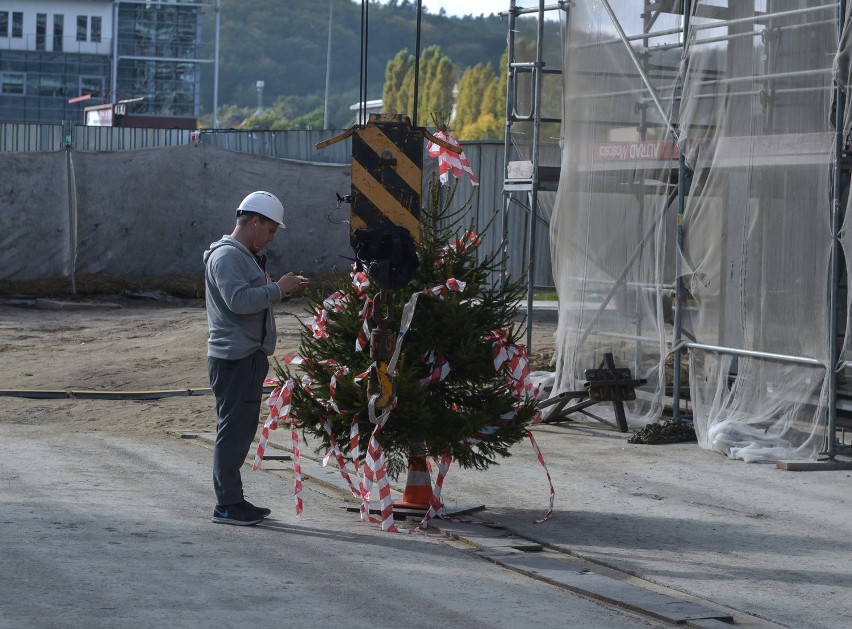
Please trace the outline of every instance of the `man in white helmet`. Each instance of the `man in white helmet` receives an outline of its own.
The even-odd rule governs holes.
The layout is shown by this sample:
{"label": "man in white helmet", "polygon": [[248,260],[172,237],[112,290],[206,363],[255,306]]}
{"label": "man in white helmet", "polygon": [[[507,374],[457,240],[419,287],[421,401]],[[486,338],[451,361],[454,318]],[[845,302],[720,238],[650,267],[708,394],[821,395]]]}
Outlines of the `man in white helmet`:
{"label": "man in white helmet", "polygon": [[236,210],[236,224],[232,233],[211,244],[203,257],[206,269],[206,304],[209,330],[207,360],[211,387],[216,398],[217,433],[213,454],[213,481],[217,502],[213,515],[213,522],[246,526],[256,524],[269,514],[271,510],[255,506],[245,500],[240,471],[257,430],[264,382],[269,366],[268,356],[275,350],[276,332],[273,305],[301,290],[308,284],[308,278],[289,273],[274,282],[266,271],[263,250],[274,238],[279,228],[283,228],[284,208],[278,198],[269,192],[259,191],[249,194]]}

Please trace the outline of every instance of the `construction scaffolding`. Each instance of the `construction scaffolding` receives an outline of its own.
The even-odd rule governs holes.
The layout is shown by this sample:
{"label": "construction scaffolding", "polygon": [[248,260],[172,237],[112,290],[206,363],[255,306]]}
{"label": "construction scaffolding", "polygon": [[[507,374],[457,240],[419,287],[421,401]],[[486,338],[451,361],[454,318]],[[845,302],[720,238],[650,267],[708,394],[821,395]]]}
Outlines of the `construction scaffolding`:
{"label": "construction scaffolding", "polygon": [[[512,0],[508,12],[500,15],[508,18],[508,52],[506,114],[503,174],[503,200],[501,216],[501,230],[503,245],[503,273],[506,278],[525,271],[528,275],[527,312],[530,321],[536,290],[553,290],[551,264],[543,257],[548,253],[544,247],[546,231],[549,227],[559,176],[561,153],[558,141],[560,133],[562,98],[562,72],[561,43],[545,39],[545,17],[551,12],[562,9],[570,3],[564,2],[546,5],[543,0],[535,7],[522,7]],[[518,40],[518,20],[523,17],[534,17],[536,39],[532,41]],[[509,255],[510,238],[515,238],[520,234],[524,241],[524,264],[510,264]],[[527,328],[527,347],[532,348],[532,328]],[[513,210],[522,210],[523,221],[519,223]]]}
{"label": "construction scaffolding", "polygon": [[215,62],[209,46],[202,46],[200,34],[203,13],[214,9],[214,1],[185,0],[174,2],[155,0],[117,0],[114,5],[115,23],[112,82],[112,92],[119,98],[130,98],[137,101],[128,106],[130,113],[159,116],[198,118],[201,98],[198,90],[201,64]]}
{"label": "construction scaffolding", "polygon": [[[843,97],[850,80],[850,47],[846,1],[810,0],[599,0],[552,5],[565,14],[562,47],[563,94],[561,171],[550,223],[552,265],[559,301],[554,393],[575,390],[586,369],[596,368],[607,353],[648,383],[628,405],[627,423],[635,428],[660,418],[666,408],[693,420],[700,445],[746,461],[835,458],[837,429],[846,427],[850,400],[846,247],[852,245],[845,223],[849,170],[845,138],[851,125]],[[529,205],[535,217],[535,192],[546,189],[533,146]],[[512,126],[512,107],[508,107],[507,130]],[[514,193],[507,178],[503,196]]]}

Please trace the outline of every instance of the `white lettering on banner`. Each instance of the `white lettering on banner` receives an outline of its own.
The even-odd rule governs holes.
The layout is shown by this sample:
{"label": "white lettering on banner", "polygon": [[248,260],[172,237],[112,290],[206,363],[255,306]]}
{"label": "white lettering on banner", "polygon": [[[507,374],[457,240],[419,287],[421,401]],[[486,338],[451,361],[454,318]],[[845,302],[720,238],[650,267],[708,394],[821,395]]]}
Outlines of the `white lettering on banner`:
{"label": "white lettering on banner", "polygon": [[639,144],[630,144],[630,155],[631,159],[646,159],[657,158],[659,150],[659,145],[656,143],[643,143]]}
{"label": "white lettering on banner", "polygon": [[613,161],[644,160],[675,159],[678,155],[677,145],[670,141],[649,141],[645,142],[634,142],[616,143],[592,145],[589,154],[593,161]]}
{"label": "white lettering on banner", "polygon": [[627,151],[627,146],[623,144],[612,144],[610,145],[600,145],[598,148],[600,160],[601,159],[605,161],[612,159],[626,159]]}

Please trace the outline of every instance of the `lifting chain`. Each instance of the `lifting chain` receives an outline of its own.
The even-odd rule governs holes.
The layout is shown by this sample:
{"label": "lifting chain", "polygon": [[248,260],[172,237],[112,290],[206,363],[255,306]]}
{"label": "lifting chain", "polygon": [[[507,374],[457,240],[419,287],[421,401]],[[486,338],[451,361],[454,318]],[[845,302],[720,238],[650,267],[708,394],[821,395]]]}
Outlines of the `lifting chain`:
{"label": "lifting chain", "polygon": [[375,410],[375,414],[379,414],[385,411],[395,398],[396,386],[392,377],[388,372],[388,365],[393,353],[394,332],[387,328],[393,314],[393,310],[390,295],[385,290],[381,290],[374,299],[372,314],[372,318],[376,325],[371,331],[370,350],[370,356],[373,362],[370,367],[367,388],[367,396],[371,406]]}

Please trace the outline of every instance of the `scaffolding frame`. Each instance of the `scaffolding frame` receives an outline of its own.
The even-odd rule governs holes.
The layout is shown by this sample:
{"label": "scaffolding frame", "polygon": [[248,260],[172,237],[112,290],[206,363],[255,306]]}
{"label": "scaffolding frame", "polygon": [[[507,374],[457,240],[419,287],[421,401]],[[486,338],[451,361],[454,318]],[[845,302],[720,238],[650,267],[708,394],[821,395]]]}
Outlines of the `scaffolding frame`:
{"label": "scaffolding frame", "polygon": [[[218,63],[219,0],[114,0],[113,4],[110,103],[116,104],[123,88],[129,97],[138,97],[139,88],[134,84],[141,81],[154,88],[146,96],[154,96],[158,100],[135,106],[142,113],[163,115],[163,107],[177,112],[165,114],[197,118],[200,110],[199,78],[201,65]],[[123,18],[136,10],[150,11],[157,24],[146,37],[136,35],[136,19],[127,22],[135,27],[132,34],[122,33]],[[215,11],[217,23],[213,53],[209,57],[201,54],[202,43],[200,39],[202,13]],[[158,12],[169,11],[171,21],[160,22]],[[174,32],[167,38],[157,38],[157,29]],[[179,78],[188,72],[195,76],[195,81],[188,82]],[[181,101],[181,96],[188,96],[192,102]],[[179,93],[178,87],[185,87],[184,94]],[[174,89],[173,93],[167,88],[170,83]],[[214,88],[218,93],[218,83]]]}
{"label": "scaffolding frame", "polygon": [[[528,282],[526,310],[528,324],[532,320],[535,285],[535,262],[537,231],[540,222],[549,228],[549,223],[539,215],[539,191],[556,191],[559,177],[557,168],[545,168],[539,164],[541,140],[541,127],[543,123],[561,123],[561,118],[543,116],[541,111],[543,80],[545,74],[562,75],[562,70],[547,67],[543,57],[544,23],[546,12],[558,10],[568,12],[571,2],[561,0],[554,4],[545,4],[545,0],[539,0],[537,7],[519,7],[515,0],[510,0],[510,8],[500,17],[508,17],[508,55],[503,177],[503,200],[501,216],[502,251],[501,264],[503,282],[507,281],[509,225],[508,216],[513,206],[520,207],[527,215],[528,258],[527,263]],[[515,62],[515,38],[517,19],[524,15],[535,15],[537,20],[536,39],[535,43],[536,57],[532,62]],[[529,172],[517,173],[513,171],[513,145],[512,131],[515,123],[533,123],[533,130],[531,152],[531,168]],[[533,94],[530,113],[526,115],[518,114],[518,75],[523,72],[528,72],[532,74]],[[526,341],[528,350],[532,352],[532,325],[527,324]],[[525,195],[526,203],[522,200]]]}
{"label": "scaffolding frame", "polygon": [[[541,78],[545,70],[541,56],[544,15],[546,11],[564,10],[566,22],[570,19],[570,1],[547,5],[541,0],[537,8],[518,8],[514,0],[510,0],[510,9],[502,15],[509,17],[509,54],[506,108],[506,126],[502,224],[505,262],[508,223],[505,217],[515,203],[528,211],[530,271],[527,298],[527,320],[531,321],[533,302],[533,266],[536,225],[538,221],[538,192],[544,190],[555,190],[557,181],[542,178],[538,162],[540,124],[548,120],[540,116]],[[693,349],[722,354],[826,368],[828,381],[828,403],[825,451],[820,454],[831,460],[835,457],[838,425],[839,371],[852,367],[852,361],[841,361],[841,344],[838,339],[839,326],[845,324],[838,315],[841,305],[841,284],[845,284],[841,232],[845,211],[842,197],[843,183],[849,176],[849,164],[846,158],[843,125],[846,103],[843,88],[835,82],[832,88],[834,100],[834,148],[832,157],[831,226],[831,244],[829,278],[828,365],[817,359],[701,343],[684,338],[684,311],[687,299],[679,255],[675,255],[675,276],[672,336],[666,342],[674,356],[672,383],[672,408],[675,419],[681,419],[683,397],[680,367],[684,351]],[[659,110],[670,134],[677,139],[677,130],[671,122],[681,106],[682,90],[680,84],[675,86],[672,102],[672,117],[668,115],[646,74],[647,55],[644,60],[635,55],[631,42],[641,41],[645,49],[651,49],[649,39],[663,35],[681,34],[679,43],[662,45],[667,49],[687,49],[694,0],[643,0],[643,34],[627,36],[607,0],[601,0],[618,34],[610,43],[624,45],[645,85],[633,93],[650,95],[647,101]],[[721,20],[695,28],[710,29],[737,23],[755,23],[783,16],[816,11],[834,11],[838,37],[842,35],[846,14],[847,0],[838,0],[829,5],[780,11],[731,20],[724,19],[730,7],[701,6],[695,16]],[[531,176],[525,180],[510,177],[512,124],[522,121],[534,123]],[[515,20],[525,14],[536,14],[539,21],[536,62],[523,64],[513,63]],[[671,171],[676,178],[677,213],[676,250],[682,252],[685,237],[684,218],[693,174],[680,151]],[[518,118],[515,111],[515,88],[516,74],[520,68],[531,68],[536,86],[532,115]],[[651,33],[652,25],[663,12],[681,16],[681,27]],[[637,323],[635,335],[619,335],[636,342],[637,346],[648,339],[642,335],[641,323]],[[640,134],[647,131],[646,106],[639,106]],[[602,311],[622,279],[615,281],[600,307]],[[728,40],[743,34],[729,34],[701,42]],[[516,193],[527,193],[527,207],[515,197]],[[771,79],[782,78],[785,73],[772,73]],[[531,332],[528,325],[527,344],[531,348]],[[593,334],[588,324],[584,335]],[[708,79],[708,83],[720,83],[719,79]],[[627,265],[625,271],[635,259],[635,255]],[[736,83],[736,78],[724,82]]]}

